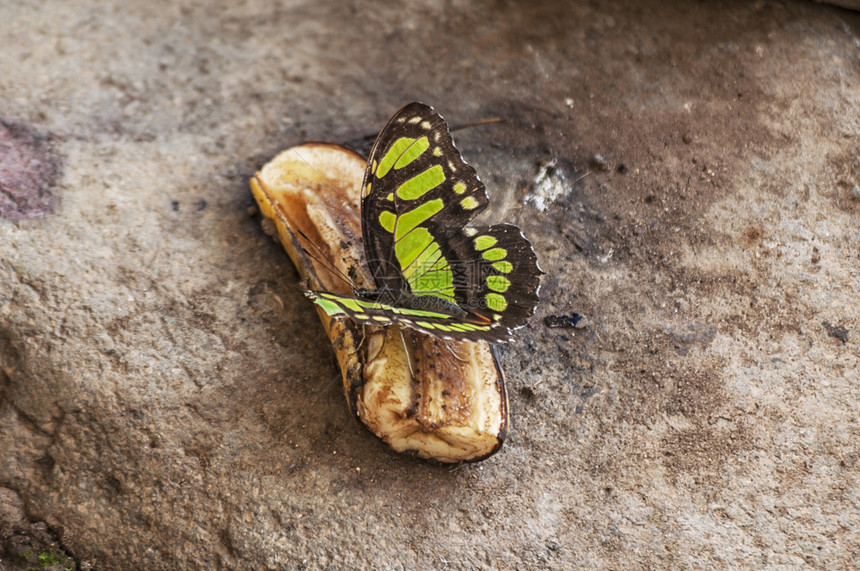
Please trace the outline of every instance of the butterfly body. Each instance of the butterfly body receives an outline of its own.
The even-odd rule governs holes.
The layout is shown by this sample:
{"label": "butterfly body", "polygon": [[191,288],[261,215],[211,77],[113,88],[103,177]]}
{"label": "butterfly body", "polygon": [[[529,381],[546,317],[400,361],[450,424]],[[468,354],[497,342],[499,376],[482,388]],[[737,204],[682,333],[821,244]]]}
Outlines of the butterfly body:
{"label": "butterfly body", "polygon": [[446,339],[497,342],[509,341],[513,330],[523,325],[537,306],[540,270],[532,246],[515,225],[503,224],[477,228],[468,224],[489,203],[485,188],[472,167],[466,164],[454,146],[446,122],[431,107],[414,102],[400,109],[381,131],[371,151],[362,186],[361,219],[366,262],[377,289],[355,289],[352,296],[316,291],[305,293],[329,315],[348,317],[358,322],[380,325],[399,324]]}

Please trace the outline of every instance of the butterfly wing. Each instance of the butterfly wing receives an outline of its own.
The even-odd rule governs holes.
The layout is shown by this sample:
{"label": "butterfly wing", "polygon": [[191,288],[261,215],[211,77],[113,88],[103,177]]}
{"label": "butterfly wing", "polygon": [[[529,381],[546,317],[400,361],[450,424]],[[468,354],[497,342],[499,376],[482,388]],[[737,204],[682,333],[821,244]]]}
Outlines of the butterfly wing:
{"label": "butterfly wing", "polygon": [[401,306],[344,295],[318,291],[305,291],[306,295],[324,310],[329,316],[337,318],[347,317],[359,323],[382,326],[398,324],[445,339],[497,342],[508,341],[508,333],[497,324],[471,316],[464,318],[439,309],[417,308]]}
{"label": "butterfly wing", "polygon": [[[460,308],[471,316],[463,322],[488,326],[480,331],[488,339],[504,340],[532,314],[536,306],[540,271],[532,246],[516,227],[504,224],[482,228],[470,228],[468,223],[488,205],[486,189],[472,167],[466,164],[455,147],[444,119],[430,107],[420,103],[411,103],[397,112],[379,134],[370,154],[362,189],[362,227],[367,263],[379,289],[403,293],[404,305],[414,296],[435,296]],[[448,323],[462,318],[450,315]]]}

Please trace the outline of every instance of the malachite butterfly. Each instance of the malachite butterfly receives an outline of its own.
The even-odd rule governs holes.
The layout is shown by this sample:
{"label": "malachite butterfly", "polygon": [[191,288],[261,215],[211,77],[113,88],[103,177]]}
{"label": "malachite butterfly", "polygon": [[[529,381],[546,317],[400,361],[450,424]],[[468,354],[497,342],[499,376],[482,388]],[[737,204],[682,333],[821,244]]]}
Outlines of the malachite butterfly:
{"label": "malachite butterfly", "polygon": [[406,105],[393,116],[379,134],[369,156],[362,187],[361,218],[366,261],[377,289],[367,290],[355,289],[352,297],[318,290],[305,293],[331,317],[346,317],[363,324],[384,325],[397,324],[446,339],[495,342],[509,342],[513,330],[523,326],[536,309],[541,271],[532,245],[515,225],[469,226],[470,221],[489,204],[486,190],[472,167],[466,164],[453,144],[446,122],[433,108],[418,102]]}

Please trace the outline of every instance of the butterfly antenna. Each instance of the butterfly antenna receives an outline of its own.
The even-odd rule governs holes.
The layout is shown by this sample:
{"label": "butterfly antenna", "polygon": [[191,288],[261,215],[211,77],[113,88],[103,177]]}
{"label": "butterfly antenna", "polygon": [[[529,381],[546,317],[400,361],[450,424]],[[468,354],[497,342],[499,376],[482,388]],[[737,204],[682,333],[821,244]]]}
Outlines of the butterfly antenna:
{"label": "butterfly antenna", "polygon": [[325,254],[304,232],[299,229],[296,229],[299,235],[309,244],[315,249],[318,255],[316,255],[303,246],[302,247],[302,251],[309,257],[321,265],[325,269],[349,285],[351,289],[356,289],[355,283],[345,274],[336,267],[331,261],[327,259]]}
{"label": "butterfly antenna", "polygon": [[501,117],[492,117],[450,127],[449,130],[451,132],[462,130],[469,128],[490,124],[503,122],[506,120]]}
{"label": "butterfly antenna", "polygon": [[[364,155],[368,155],[373,144],[378,137],[379,131],[375,133],[357,136],[346,141],[345,146],[353,149]],[[452,132],[478,126],[495,123],[503,122],[506,120],[501,117],[492,117],[450,127],[448,132]]]}
{"label": "butterfly antenna", "polygon": [[308,168],[314,172],[317,176],[319,181],[330,190],[336,191],[336,189],[330,185],[324,175],[318,170],[295,149],[290,149],[301,161],[305,163]]}
{"label": "butterfly antenna", "polygon": [[[303,232],[299,229],[296,230],[303,239],[315,249],[319,256],[318,257],[302,246],[302,251],[328,271],[346,283],[352,290],[356,289],[355,282],[342,272],[329,260],[324,252]],[[295,149],[290,150],[312,171],[317,175],[319,181],[331,190],[335,190],[331,185],[327,183],[323,174],[319,171]]]}

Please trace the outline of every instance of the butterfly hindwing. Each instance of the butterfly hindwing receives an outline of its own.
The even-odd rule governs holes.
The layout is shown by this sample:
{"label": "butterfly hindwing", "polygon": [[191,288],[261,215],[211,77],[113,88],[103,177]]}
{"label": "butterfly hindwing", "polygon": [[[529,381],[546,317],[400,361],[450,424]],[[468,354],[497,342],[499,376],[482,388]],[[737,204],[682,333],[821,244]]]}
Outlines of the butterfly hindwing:
{"label": "butterfly hindwing", "polygon": [[461,306],[471,312],[482,316],[500,326],[510,329],[520,326],[531,316],[538,301],[539,278],[541,273],[538,268],[536,255],[530,243],[522,234],[519,228],[510,224],[499,224],[488,227],[467,227],[458,234],[453,235],[447,243],[448,248],[458,260],[469,260],[460,263],[465,287],[456,291],[456,297],[463,300]]}

